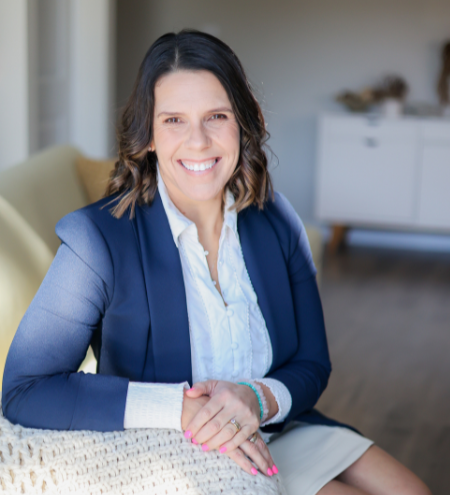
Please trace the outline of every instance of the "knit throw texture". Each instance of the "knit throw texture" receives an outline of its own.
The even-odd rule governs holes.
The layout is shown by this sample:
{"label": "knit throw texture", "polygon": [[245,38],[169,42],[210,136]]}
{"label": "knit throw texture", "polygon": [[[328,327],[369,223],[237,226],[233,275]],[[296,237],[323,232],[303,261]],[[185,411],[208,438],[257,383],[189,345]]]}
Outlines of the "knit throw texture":
{"label": "knit throw texture", "polygon": [[230,494],[263,495],[286,495],[279,474],[269,478],[259,473],[255,476],[249,475],[226,456],[215,451],[205,452],[185,438],[181,432],[171,429],[134,429],[110,432],[41,430],[14,425],[4,418],[0,404],[0,491],[9,494],[100,494],[197,495]]}

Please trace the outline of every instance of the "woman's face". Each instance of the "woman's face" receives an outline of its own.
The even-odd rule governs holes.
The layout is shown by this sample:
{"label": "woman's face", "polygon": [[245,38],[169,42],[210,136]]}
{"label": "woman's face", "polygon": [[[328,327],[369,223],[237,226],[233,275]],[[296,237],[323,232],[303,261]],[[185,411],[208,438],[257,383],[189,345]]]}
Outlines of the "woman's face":
{"label": "woman's face", "polygon": [[240,131],[227,94],[220,82],[213,74],[207,71],[178,71],[163,76],[155,85],[155,107],[153,123],[153,136],[152,147],[156,151],[161,175],[172,198],[177,203],[207,201],[222,198],[222,192],[238,163],[240,147]]}

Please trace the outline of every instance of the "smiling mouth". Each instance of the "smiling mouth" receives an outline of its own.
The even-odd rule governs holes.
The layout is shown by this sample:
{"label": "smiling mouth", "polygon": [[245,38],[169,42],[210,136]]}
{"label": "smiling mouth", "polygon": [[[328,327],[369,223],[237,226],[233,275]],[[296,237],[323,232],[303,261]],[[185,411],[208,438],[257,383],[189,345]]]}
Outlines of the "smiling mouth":
{"label": "smiling mouth", "polygon": [[203,171],[211,169],[220,159],[221,158],[216,158],[212,159],[206,160],[202,162],[193,162],[189,160],[179,160],[179,161],[183,166],[185,168],[190,171]]}

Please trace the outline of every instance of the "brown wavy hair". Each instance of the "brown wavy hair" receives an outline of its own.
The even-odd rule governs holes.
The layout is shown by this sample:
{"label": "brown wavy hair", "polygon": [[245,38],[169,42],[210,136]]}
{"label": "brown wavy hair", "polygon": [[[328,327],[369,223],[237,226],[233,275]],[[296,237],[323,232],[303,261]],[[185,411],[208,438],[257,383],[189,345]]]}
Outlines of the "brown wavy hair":
{"label": "brown wavy hair", "polygon": [[157,157],[155,152],[148,151],[153,136],[154,89],[157,82],[162,76],[171,72],[183,70],[207,70],[216,76],[226,91],[240,127],[240,156],[236,167],[226,186],[230,189],[235,198],[235,209],[239,211],[255,203],[260,209],[273,193],[272,185],[265,148],[269,137],[262,112],[241,63],[230,47],[220,40],[211,35],[193,30],[182,30],[181,32],[165,34],[155,41],[148,51],[141,65],[131,94],[124,108],[117,134],[118,144],[118,160],[109,180],[105,196],[118,194],[117,202],[111,212],[118,219],[128,210],[131,219],[134,215],[136,204],[151,204],[157,191]]}

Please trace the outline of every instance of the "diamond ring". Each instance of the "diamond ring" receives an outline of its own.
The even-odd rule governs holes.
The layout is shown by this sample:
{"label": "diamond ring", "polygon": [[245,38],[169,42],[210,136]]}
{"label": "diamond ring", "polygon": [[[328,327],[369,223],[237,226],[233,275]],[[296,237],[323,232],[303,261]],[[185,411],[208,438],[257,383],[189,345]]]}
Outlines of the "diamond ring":
{"label": "diamond ring", "polygon": [[237,422],[235,418],[234,418],[229,421],[236,429],[236,432],[239,432],[241,428],[240,424]]}

